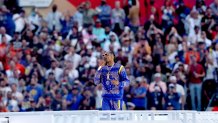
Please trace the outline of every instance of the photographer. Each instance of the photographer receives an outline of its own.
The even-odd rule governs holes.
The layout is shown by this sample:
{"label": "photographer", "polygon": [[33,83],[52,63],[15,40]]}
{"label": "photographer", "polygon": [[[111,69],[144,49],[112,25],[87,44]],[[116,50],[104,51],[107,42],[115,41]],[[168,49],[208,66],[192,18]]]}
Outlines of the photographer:
{"label": "photographer", "polygon": [[148,98],[150,99],[148,99],[149,103],[149,109],[154,110],[162,110],[163,108],[162,102],[163,100],[164,94],[161,88],[156,84],[154,87],[154,92],[152,92],[150,93]]}
{"label": "photographer", "polygon": [[176,89],[175,85],[171,83],[172,84],[169,84],[168,90],[164,98],[165,102],[165,109],[168,110],[177,110],[181,109],[180,103],[179,102],[180,98],[180,94],[176,91]]}
{"label": "photographer", "polygon": [[185,96],[186,98],[185,93],[185,91],[183,86],[177,83],[178,80],[177,80],[176,76],[170,76],[169,80],[171,84],[173,84],[176,91],[180,96],[179,102],[181,106],[181,109],[184,109],[185,101]]}

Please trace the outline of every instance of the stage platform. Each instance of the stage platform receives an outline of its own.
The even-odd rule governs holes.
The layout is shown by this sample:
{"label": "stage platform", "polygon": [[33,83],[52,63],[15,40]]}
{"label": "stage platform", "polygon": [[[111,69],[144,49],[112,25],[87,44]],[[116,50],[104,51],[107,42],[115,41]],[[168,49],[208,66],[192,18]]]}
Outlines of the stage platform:
{"label": "stage platform", "polygon": [[60,111],[38,112],[20,112],[4,113],[0,113],[0,123],[218,123],[218,112],[208,112],[186,111],[98,111],[95,110],[91,111]]}

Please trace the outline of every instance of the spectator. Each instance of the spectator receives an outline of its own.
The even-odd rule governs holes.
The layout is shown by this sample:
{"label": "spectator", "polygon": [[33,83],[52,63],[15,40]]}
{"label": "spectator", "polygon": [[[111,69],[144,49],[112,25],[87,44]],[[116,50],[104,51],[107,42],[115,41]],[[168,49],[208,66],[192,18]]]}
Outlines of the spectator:
{"label": "spectator", "polygon": [[195,45],[200,41],[201,37],[201,33],[199,32],[201,32],[199,26],[195,26],[194,29],[194,33],[189,33],[189,42],[194,45]]}
{"label": "spectator", "polygon": [[162,9],[163,16],[162,14],[162,25],[163,29],[168,29],[172,24],[173,26],[173,15],[175,11],[174,7],[173,9],[172,1],[170,0],[165,0],[164,2],[164,6],[160,9]]}
{"label": "spectator", "polygon": [[144,84],[142,80],[142,78],[137,78],[136,80],[136,84],[134,86],[136,87],[132,88],[132,101],[135,105],[135,110],[145,110],[147,107],[147,101],[146,96],[147,90],[144,86],[143,84]]}
{"label": "spectator", "polygon": [[[201,109],[201,98],[202,82],[202,77],[206,76],[205,75],[204,68],[203,69],[202,65],[198,64],[195,56],[191,56],[191,64],[189,66],[189,83],[190,81],[189,85],[191,97],[192,107],[193,110],[196,110],[196,107],[199,112]],[[196,103],[195,98],[197,95],[197,106]]]}
{"label": "spectator", "polygon": [[[50,31],[55,30],[56,30],[60,31],[61,27],[60,18],[61,20],[61,14],[58,10],[58,9],[57,5],[53,5],[52,10],[52,12],[51,12],[47,15],[46,20],[48,24],[49,29]],[[49,21],[52,20],[52,22]]]}
{"label": "spectator", "polygon": [[[188,25],[186,26],[190,27],[186,29],[189,29],[187,31],[190,36],[197,34],[196,33],[200,28],[198,27],[200,27],[201,19],[201,18],[198,12],[193,10],[192,10],[190,14],[186,17],[186,21]],[[193,42],[196,42],[196,38],[189,41]],[[196,30],[197,28],[198,30]]]}
{"label": "spectator", "polygon": [[83,15],[83,23],[84,27],[88,27],[89,25],[93,25],[94,24],[94,20],[93,17],[98,13],[96,11],[91,8],[91,3],[90,2],[86,2],[84,6]]}
{"label": "spectator", "polygon": [[57,66],[57,62],[56,61],[52,61],[51,64],[51,68],[46,71],[46,78],[48,78],[49,73],[53,72],[55,77],[55,80],[59,82],[60,82],[60,77],[63,72],[63,70]]}
{"label": "spectator", "polygon": [[4,104],[2,103],[0,103],[0,111],[3,112],[8,112],[8,111]]}
{"label": "spectator", "polygon": [[128,17],[130,21],[130,25],[132,30],[133,30],[134,33],[136,33],[140,22],[139,17],[139,9],[140,5],[138,0],[133,0],[131,6],[130,10],[129,8],[129,13]]}
{"label": "spectator", "polygon": [[67,102],[68,109],[73,110],[78,110],[79,108],[79,106],[82,100],[82,97],[79,91],[79,88],[77,87],[73,87],[71,93],[68,94],[66,98]]}
{"label": "spectator", "polygon": [[217,21],[218,12],[217,8],[218,4],[218,1],[216,0],[214,0],[214,2],[210,4],[210,7],[212,11],[213,15],[215,15]]}
{"label": "spectator", "polygon": [[180,95],[181,94],[177,93],[176,88],[174,85],[175,84],[169,84],[169,87],[164,99],[165,99],[165,109],[168,110],[178,110],[180,109],[180,105],[179,101],[180,99]]}
{"label": "spectator", "polygon": [[194,5],[193,10],[195,10],[199,12],[199,14],[203,15],[204,13],[205,15],[206,8],[204,0],[197,0],[195,6]]}
{"label": "spectator", "polygon": [[[6,33],[6,31],[5,27],[0,27],[0,42],[3,43],[9,44],[12,39],[12,37]],[[5,41],[4,39],[5,37]]]}
{"label": "spectator", "polygon": [[34,7],[34,9],[33,7],[30,14],[27,18],[27,20],[30,25],[32,30],[38,31],[39,28],[41,28],[41,23],[43,19],[41,14],[39,13],[38,9]]}
{"label": "spectator", "polygon": [[161,74],[160,73],[156,73],[154,76],[154,82],[151,83],[149,87],[149,92],[151,93],[155,91],[155,85],[158,85],[161,89],[163,92],[164,93],[166,93],[167,89],[166,83],[161,80]]}
{"label": "spectator", "polygon": [[76,12],[75,14],[74,12],[73,18],[74,22],[78,23],[78,28],[81,29],[82,29],[83,23],[83,7],[79,8],[78,8]]}
{"label": "spectator", "polygon": [[[161,80],[164,80],[162,81],[167,82],[167,80],[166,75],[162,74],[162,72],[160,64],[159,66],[158,64],[155,68],[155,72],[158,73],[160,73],[161,75]],[[152,79],[152,81],[154,81],[154,77],[155,78],[153,74]]]}
{"label": "spectator", "polygon": [[212,41],[208,39],[205,31],[202,31],[201,34],[201,40],[200,38],[199,43],[200,41],[204,43],[206,46],[206,48],[210,47],[212,43]]}
{"label": "spectator", "polygon": [[[27,113],[28,112],[40,111],[42,109],[38,108],[37,109],[37,105],[35,101],[33,100],[35,99],[31,99],[29,100],[30,104],[30,108],[26,109]],[[39,98],[41,99],[39,103],[40,104],[41,104],[41,100],[44,98]]]}
{"label": "spectator", "polygon": [[149,19],[146,23],[145,21],[144,29],[147,31],[151,25],[154,25],[155,27],[159,27],[159,25],[154,15],[150,15]]}
{"label": "spectator", "polygon": [[117,30],[123,30],[124,28],[125,13],[124,11],[120,6],[120,1],[116,1],[115,4],[115,8],[113,9],[111,15],[112,13],[112,19],[111,17],[112,25],[112,29],[116,31]]}
{"label": "spectator", "polygon": [[180,109],[184,110],[185,102],[185,96],[186,98],[184,87],[177,83],[178,80],[177,79],[175,76],[170,76],[169,80],[171,84],[174,84],[174,86],[176,90],[176,91],[180,96],[179,104],[181,108]]}
{"label": "spectator", "polygon": [[149,93],[148,99],[149,97],[150,101],[149,99],[148,102],[149,106],[148,104],[150,110],[162,110],[163,108],[163,104],[164,94],[161,88],[156,84],[154,87],[154,91]]}
{"label": "spectator", "polygon": [[9,83],[18,83],[18,80],[20,72],[16,67],[16,65],[14,61],[12,61],[10,62],[10,66],[9,70],[6,71],[6,74],[9,80]]}
{"label": "spectator", "polygon": [[60,90],[56,90],[58,91],[53,92],[53,96],[54,98],[51,103],[51,109],[55,111],[61,110],[62,106],[62,100],[63,98]]}
{"label": "spectator", "polygon": [[74,81],[75,80],[79,77],[79,73],[78,70],[73,67],[73,63],[69,62],[67,67],[69,70],[68,76],[69,76],[70,81]]}
{"label": "spectator", "polygon": [[78,67],[79,63],[81,60],[81,56],[74,51],[76,50],[72,47],[70,47],[68,51],[68,55],[67,53],[64,57],[65,60],[68,60],[72,62],[73,64],[73,68],[76,69]]}
{"label": "spectator", "polygon": [[13,15],[13,20],[15,23],[15,32],[22,32],[24,29],[26,25],[27,21],[25,17],[25,12],[23,9],[21,12]]}
{"label": "spectator", "polygon": [[97,38],[97,43],[100,43],[105,40],[106,36],[105,34],[105,30],[102,26],[101,20],[97,19],[95,25],[95,27],[93,29],[93,33]]}
{"label": "spectator", "polygon": [[201,22],[202,31],[206,31],[206,34],[209,35],[209,30],[211,29],[215,22],[213,21],[215,21],[215,17],[212,13],[212,12],[211,8],[208,7],[206,11],[205,15],[203,15]]}
{"label": "spectator", "polygon": [[93,98],[90,90],[85,90],[83,93],[83,100],[82,98],[81,103],[79,109],[82,110],[94,110],[95,108],[95,99]]}
{"label": "spectator", "polygon": [[4,32],[11,36],[13,36],[13,34],[15,31],[15,22],[14,22],[12,17],[13,17],[12,13],[10,13],[10,12],[7,8],[7,7],[3,5],[2,7],[1,5],[0,16],[1,19],[0,23],[0,27],[3,26],[5,27],[6,32]]}
{"label": "spectator", "polygon": [[37,80],[36,76],[32,76],[31,81],[30,79],[30,84],[31,85],[27,86],[26,90],[28,94],[29,94],[31,98],[33,98],[34,103],[33,104],[37,102],[38,102],[39,98],[43,95],[43,90],[41,86],[41,85],[38,84],[38,78]]}
{"label": "spectator", "polygon": [[[62,26],[61,32],[63,36],[64,39],[67,35],[70,36],[68,35],[72,33],[73,30],[72,27],[73,27],[73,20],[74,22],[72,15],[71,16],[70,12],[67,11],[61,19],[60,21]],[[72,31],[70,30],[71,29],[72,29]]]}
{"label": "spectator", "polygon": [[101,22],[103,27],[107,26],[105,25],[110,25],[111,23],[111,7],[108,5],[106,0],[101,0],[101,4],[97,9],[99,18]]}
{"label": "spectator", "polygon": [[23,94],[17,90],[17,84],[12,84],[11,86],[12,92],[12,96],[16,98],[15,99],[19,102],[22,102],[24,97],[23,98]]}
{"label": "spectator", "polygon": [[104,42],[104,49],[105,51],[109,51],[112,49],[110,48],[114,48],[111,50],[115,53],[118,53],[118,51],[121,47],[120,43],[117,39],[116,41],[116,35],[112,35],[114,34],[110,35],[109,40],[106,40],[105,44]]}

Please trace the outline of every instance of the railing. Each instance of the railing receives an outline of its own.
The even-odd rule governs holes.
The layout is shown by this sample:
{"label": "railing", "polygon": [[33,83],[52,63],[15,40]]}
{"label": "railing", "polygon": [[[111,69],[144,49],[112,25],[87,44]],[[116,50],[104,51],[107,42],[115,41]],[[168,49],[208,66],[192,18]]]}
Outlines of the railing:
{"label": "railing", "polygon": [[158,122],[159,121],[165,121],[169,123],[173,122],[184,123],[218,123],[218,112],[208,112],[186,111],[98,111],[92,110],[94,111],[59,111],[37,112],[22,112],[4,113],[0,113],[0,123],[104,123],[108,122],[117,123],[137,122],[138,123],[146,121],[146,123],[153,122],[154,121]]}

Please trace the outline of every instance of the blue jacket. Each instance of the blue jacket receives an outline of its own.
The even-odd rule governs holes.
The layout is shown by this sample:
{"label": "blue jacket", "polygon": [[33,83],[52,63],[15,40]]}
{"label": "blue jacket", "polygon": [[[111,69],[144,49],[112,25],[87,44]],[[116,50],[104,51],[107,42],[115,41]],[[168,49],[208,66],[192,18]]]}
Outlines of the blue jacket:
{"label": "blue jacket", "polygon": [[[102,84],[103,86],[103,95],[102,93],[103,98],[107,98],[122,99],[123,97],[124,90],[124,86],[130,82],[128,78],[124,67],[121,65],[117,63],[112,66],[104,66],[96,72],[94,80],[95,84]],[[119,85],[113,85],[111,81],[113,80],[117,80],[119,81]],[[108,80],[107,74],[109,74],[109,78]]]}

